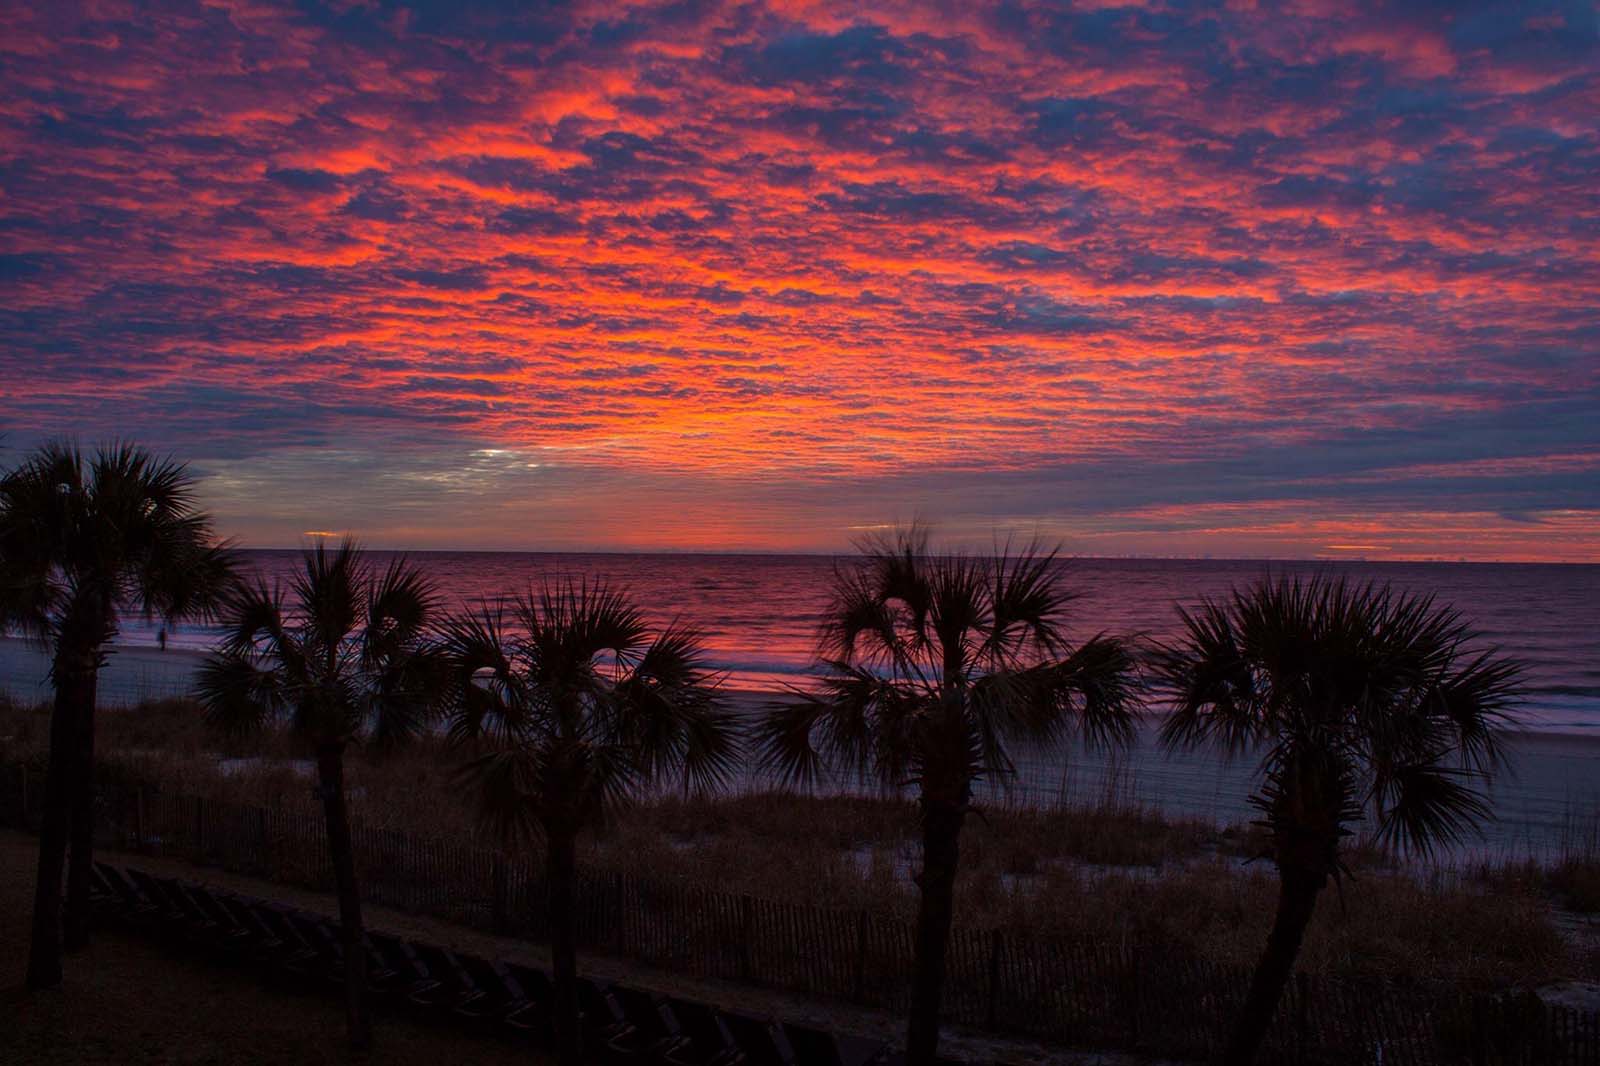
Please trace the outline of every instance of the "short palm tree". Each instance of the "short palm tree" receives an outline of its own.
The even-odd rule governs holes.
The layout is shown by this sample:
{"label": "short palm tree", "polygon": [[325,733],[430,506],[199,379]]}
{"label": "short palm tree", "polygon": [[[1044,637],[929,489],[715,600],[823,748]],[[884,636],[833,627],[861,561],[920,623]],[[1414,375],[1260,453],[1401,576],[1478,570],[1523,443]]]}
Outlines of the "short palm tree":
{"label": "short palm tree", "polygon": [[0,627],[20,629],[46,645],[52,653],[51,679],[55,693],[27,984],[34,988],[60,984],[63,915],[61,895],[62,869],[71,843],[64,925],[69,949],[86,944],[93,822],[94,720],[99,669],[124,615],[135,612],[168,622],[207,614],[232,576],[232,554],[215,540],[210,518],[194,504],[194,483],[183,466],[132,445],[107,446],[87,457],[71,445],[46,444],[0,479]]}
{"label": "short palm tree", "polygon": [[1261,811],[1280,885],[1277,915],[1225,1053],[1227,1064],[1252,1062],[1272,1021],[1321,890],[1341,874],[1340,846],[1354,824],[1370,814],[1380,839],[1424,854],[1456,842],[1490,813],[1477,788],[1501,760],[1500,730],[1517,695],[1518,663],[1476,646],[1476,636],[1455,611],[1385,587],[1317,578],[1263,580],[1223,602],[1206,602],[1193,612],[1181,610],[1184,635],[1154,653],[1154,672],[1173,703],[1162,733],[1165,744],[1188,747],[1214,742],[1229,751],[1262,750],[1262,786],[1251,802]]}
{"label": "short palm tree", "polygon": [[344,784],[344,757],[349,746],[369,739],[383,747],[415,737],[425,729],[437,711],[445,677],[428,637],[438,601],[429,579],[401,558],[381,570],[371,568],[355,545],[346,542],[333,551],[322,544],[305,553],[301,570],[285,590],[259,582],[238,585],[221,614],[228,630],[222,644],[201,668],[197,687],[210,723],[233,733],[253,733],[275,723],[287,723],[291,736],[314,752],[340,909],[345,967],[347,1021],[351,1046],[360,1050],[370,1046],[371,1032],[366,993],[366,951]]}
{"label": "short palm tree", "polygon": [[505,606],[452,620],[441,643],[453,671],[451,736],[470,752],[463,774],[475,790],[484,824],[508,842],[542,840],[545,849],[559,1056],[564,1066],[583,1061],[576,990],[576,950],[572,914],[577,837],[583,829],[604,819],[650,784],[678,777],[687,790],[710,791],[723,785],[739,751],[736,727],[705,664],[695,632],[674,623],[654,633],[626,595],[606,585],[568,582],[550,584]]}
{"label": "short palm tree", "polygon": [[1054,552],[1033,549],[989,557],[931,554],[924,531],[915,528],[863,543],[860,563],[836,571],[834,594],[821,631],[822,677],[815,692],[773,708],[757,728],[765,765],[798,784],[808,784],[829,764],[873,776],[890,789],[913,784],[918,790],[923,852],[907,1060],[916,1066],[934,1063],[961,831],[979,780],[1007,783],[1015,771],[1007,747],[1016,743],[1051,744],[1075,732],[1094,742],[1124,744],[1133,739],[1138,703],[1135,663],[1126,644],[1102,634],[1072,646],[1063,631],[1069,594]]}

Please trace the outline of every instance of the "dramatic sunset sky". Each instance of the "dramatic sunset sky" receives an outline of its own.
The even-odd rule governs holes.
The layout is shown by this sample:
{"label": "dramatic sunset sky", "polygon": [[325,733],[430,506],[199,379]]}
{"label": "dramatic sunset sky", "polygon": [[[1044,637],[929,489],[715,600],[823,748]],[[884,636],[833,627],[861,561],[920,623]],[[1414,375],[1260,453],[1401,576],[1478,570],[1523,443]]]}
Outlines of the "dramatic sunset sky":
{"label": "dramatic sunset sky", "polygon": [[863,527],[922,514],[957,539],[1036,531],[1079,553],[1600,560],[1600,37],[1595,4],[1348,3],[1107,6],[764,2],[494,4],[233,0],[147,5],[111,1],[0,6],[0,464],[47,436],[131,437],[190,461],[223,530],[253,545],[295,545],[308,530],[351,531],[378,547],[838,549]]}

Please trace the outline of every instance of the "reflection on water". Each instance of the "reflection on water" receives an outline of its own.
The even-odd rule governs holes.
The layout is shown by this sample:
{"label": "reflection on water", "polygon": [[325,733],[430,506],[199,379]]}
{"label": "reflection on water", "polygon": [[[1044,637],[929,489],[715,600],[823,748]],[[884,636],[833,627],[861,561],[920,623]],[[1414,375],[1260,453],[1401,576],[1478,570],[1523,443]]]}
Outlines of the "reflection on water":
{"label": "reflection on water", "polygon": [[[1266,563],[1249,561],[1084,559],[1068,562],[1071,583],[1083,593],[1073,608],[1079,636],[1101,631],[1164,637],[1175,632],[1174,604],[1191,604],[1203,596],[1220,596],[1266,572],[1310,574],[1320,568],[1358,580],[1388,581],[1456,606],[1493,643],[1528,663],[1531,698],[1521,717],[1530,728],[1567,732],[1600,731],[1600,566],[1485,564]],[[642,607],[657,621],[681,616],[701,629],[718,668],[728,672],[730,686],[766,690],[801,681],[810,662],[819,614],[826,605],[833,560],[816,556],[614,555],[431,552],[411,556],[436,578],[453,607],[480,607],[554,577],[607,578],[630,589]],[[249,552],[248,563],[269,578],[286,578],[299,559],[295,552]],[[214,635],[203,628],[185,627],[170,634],[170,647],[205,647]],[[154,646],[156,628],[133,620],[125,628],[125,642]]]}

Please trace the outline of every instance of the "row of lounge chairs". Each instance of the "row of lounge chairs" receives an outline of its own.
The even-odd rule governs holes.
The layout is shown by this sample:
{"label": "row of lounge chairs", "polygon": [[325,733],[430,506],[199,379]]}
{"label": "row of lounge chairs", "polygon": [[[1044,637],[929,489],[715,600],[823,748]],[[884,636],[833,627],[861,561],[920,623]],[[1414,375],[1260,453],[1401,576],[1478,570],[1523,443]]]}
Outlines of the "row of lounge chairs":
{"label": "row of lounge chairs", "polygon": [[[95,913],[106,919],[149,932],[221,960],[252,965],[290,989],[337,993],[345,984],[344,945],[337,921],[278,903],[103,863],[95,863]],[[595,1061],[686,1066],[885,1066],[899,1059],[880,1042],[836,1035],[820,1029],[730,1011],[633,987],[579,978],[578,995],[586,1046]],[[432,1018],[536,1046],[549,1046],[553,1037],[553,987],[548,972],[537,967],[488,959],[371,930],[365,936],[368,981],[376,996]]]}

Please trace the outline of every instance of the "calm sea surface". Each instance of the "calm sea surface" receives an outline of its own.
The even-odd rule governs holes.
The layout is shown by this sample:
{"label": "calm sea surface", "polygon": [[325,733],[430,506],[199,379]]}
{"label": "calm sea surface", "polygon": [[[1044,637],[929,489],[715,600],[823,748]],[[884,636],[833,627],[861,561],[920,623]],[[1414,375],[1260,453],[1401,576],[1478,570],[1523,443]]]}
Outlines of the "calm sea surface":
{"label": "calm sea surface", "polygon": [[[1492,784],[1490,799],[1496,817],[1455,856],[1557,856],[1574,847],[1600,848],[1600,566],[1465,564],[1297,564],[1252,562],[1082,559],[1068,563],[1068,581],[1082,593],[1074,605],[1078,638],[1102,631],[1162,638],[1176,632],[1175,606],[1225,594],[1263,574],[1328,572],[1425,593],[1456,607],[1481,631],[1485,645],[1496,645],[1528,663],[1528,700],[1519,713],[1527,734],[1514,740],[1510,763]],[[412,558],[434,576],[453,607],[478,607],[555,577],[605,578],[629,590],[656,621],[680,617],[700,627],[730,688],[749,690],[746,708],[761,702],[754,694],[805,682],[820,612],[826,604],[834,560],[811,556],[601,555],[490,553],[415,553]],[[1131,799],[1176,814],[1238,823],[1255,817],[1246,800],[1256,785],[1256,759],[1222,760],[1212,752],[1170,752],[1157,743],[1153,723],[1146,723],[1135,746],[1116,753],[1091,752],[1074,743],[1054,750],[1014,744],[1015,777],[980,787],[980,800],[1005,796],[1031,804]],[[183,627],[169,635],[167,654],[156,652],[156,628],[130,620],[100,677],[100,698],[109,707],[189,692],[199,655],[217,636],[203,627]],[[40,703],[49,700],[49,657],[22,641],[0,640],[0,692]],[[247,563],[270,580],[287,578],[300,559],[296,552],[250,552]],[[877,787],[841,773],[823,786],[848,793]],[[740,786],[761,789],[773,783],[754,767],[743,769]]]}
{"label": "calm sea surface", "polygon": [[[1222,594],[1263,574],[1328,572],[1430,594],[1460,610],[1482,632],[1484,640],[1529,663],[1529,701],[1520,714],[1525,726],[1541,731],[1600,735],[1600,566],[1431,563],[1268,563],[1253,561],[1078,559],[1066,563],[1070,585],[1082,593],[1072,616],[1079,637],[1102,631],[1163,637],[1175,633],[1175,606]],[[426,552],[409,556],[433,576],[454,606],[472,606],[521,592],[551,577],[605,578],[630,590],[642,608],[659,621],[679,616],[701,628],[717,667],[728,672],[730,687],[768,689],[802,681],[810,661],[819,614],[826,604],[833,560],[815,556],[719,555],[652,555]],[[298,563],[298,552],[247,552],[248,563],[269,577],[286,577]],[[215,634],[189,626],[170,635],[171,646],[206,647]],[[155,628],[134,622],[125,627],[121,643],[154,645]]]}

